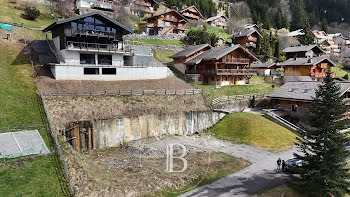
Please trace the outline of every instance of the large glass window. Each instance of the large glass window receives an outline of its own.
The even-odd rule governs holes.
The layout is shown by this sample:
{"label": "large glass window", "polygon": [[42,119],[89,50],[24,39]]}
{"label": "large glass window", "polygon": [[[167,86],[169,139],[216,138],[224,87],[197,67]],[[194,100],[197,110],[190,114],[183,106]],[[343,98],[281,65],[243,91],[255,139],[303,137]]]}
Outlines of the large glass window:
{"label": "large glass window", "polygon": [[105,75],[116,75],[116,68],[102,68],[102,74]]}
{"label": "large glass window", "polygon": [[80,64],[95,64],[95,54],[80,54]]}
{"label": "large glass window", "polygon": [[84,22],[90,23],[94,23],[94,18],[92,17],[88,17],[84,19]]}
{"label": "large glass window", "polygon": [[99,68],[84,68],[84,75],[99,75]]}
{"label": "large glass window", "polygon": [[98,64],[105,65],[112,65],[112,55],[98,55]]}

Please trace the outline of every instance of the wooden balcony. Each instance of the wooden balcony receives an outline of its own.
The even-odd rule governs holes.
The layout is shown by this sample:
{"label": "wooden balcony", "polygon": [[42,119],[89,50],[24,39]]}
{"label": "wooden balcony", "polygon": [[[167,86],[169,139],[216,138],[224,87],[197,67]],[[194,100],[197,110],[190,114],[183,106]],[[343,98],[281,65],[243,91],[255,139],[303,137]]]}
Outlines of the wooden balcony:
{"label": "wooden balcony", "polygon": [[[314,73],[310,73],[310,76],[313,77],[318,78],[322,78],[326,77],[327,74],[324,72],[325,73],[321,72],[316,72]],[[331,77],[336,77],[336,74],[335,73],[331,73]]]}
{"label": "wooden balcony", "polygon": [[141,5],[146,7],[150,7],[153,6],[149,3],[143,1],[137,0],[135,2],[136,5]]}
{"label": "wooden balcony", "polygon": [[175,22],[178,22],[177,18],[165,17],[162,19],[165,21]]}
{"label": "wooden balcony", "polygon": [[189,17],[195,19],[197,19],[197,21],[200,17],[196,15],[185,12],[181,14],[184,16]]}
{"label": "wooden balcony", "polygon": [[223,58],[222,63],[229,64],[249,64],[250,62],[250,60],[246,58]]}
{"label": "wooden balcony", "polygon": [[251,42],[257,42],[257,38],[253,37],[248,37],[248,41]]}
{"label": "wooden balcony", "polygon": [[257,75],[256,70],[250,69],[211,69],[207,70],[186,70],[185,73],[188,74],[195,74],[212,75],[234,75],[239,76],[239,75],[243,76],[250,75]]}

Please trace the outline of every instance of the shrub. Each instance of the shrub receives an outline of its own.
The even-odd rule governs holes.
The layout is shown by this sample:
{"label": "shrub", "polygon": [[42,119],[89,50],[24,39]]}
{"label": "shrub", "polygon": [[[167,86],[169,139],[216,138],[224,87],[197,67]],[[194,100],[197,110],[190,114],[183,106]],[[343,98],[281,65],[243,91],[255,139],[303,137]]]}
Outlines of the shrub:
{"label": "shrub", "polygon": [[187,32],[186,36],[183,41],[187,44],[189,45],[200,44],[208,44],[214,47],[218,40],[218,38],[214,33],[210,33],[205,30],[207,29],[192,29]]}
{"label": "shrub", "polygon": [[26,18],[30,20],[34,20],[40,16],[40,12],[37,8],[33,7],[28,7],[24,9],[25,13],[24,15],[25,17]]}

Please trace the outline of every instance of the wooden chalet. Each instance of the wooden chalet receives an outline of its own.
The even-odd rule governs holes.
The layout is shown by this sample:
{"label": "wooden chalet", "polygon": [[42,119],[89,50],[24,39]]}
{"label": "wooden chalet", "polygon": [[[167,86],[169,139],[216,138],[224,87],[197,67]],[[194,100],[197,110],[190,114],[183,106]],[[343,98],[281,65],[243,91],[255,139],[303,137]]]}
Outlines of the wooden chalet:
{"label": "wooden chalet", "polygon": [[[204,45],[200,47],[196,50],[190,50],[186,49],[183,51],[173,56],[175,63],[179,63],[179,57],[184,56],[186,59],[181,59],[184,65],[185,74],[193,79],[197,83],[202,84],[221,85],[219,86],[230,85],[238,85],[249,84],[249,79],[254,75],[256,75],[256,71],[249,68],[253,62],[258,60],[254,55],[240,45],[235,45],[231,47],[226,46],[210,48]],[[194,54],[193,51],[197,51]]]}
{"label": "wooden chalet", "polygon": [[154,15],[155,13],[154,7],[157,3],[158,5],[157,1],[153,0],[129,0],[130,13],[133,15],[135,15],[143,17],[150,17]]}
{"label": "wooden chalet", "polygon": [[161,14],[155,15],[144,20],[147,22],[144,24],[140,24],[138,25],[146,34],[151,35],[167,34],[170,33],[176,34],[180,34],[184,35],[187,29],[185,25],[188,21],[187,19],[178,12],[174,10],[169,11]]}
{"label": "wooden chalet", "polygon": [[256,29],[252,28],[250,29],[243,29],[239,31],[237,31],[229,38],[231,38],[233,43],[235,44],[239,44],[243,46],[254,48],[256,48],[256,45],[258,37],[262,38],[262,36]]}
{"label": "wooden chalet", "polygon": [[[285,83],[291,81],[323,81],[323,79],[326,75],[326,72],[333,66],[335,66],[335,63],[330,60],[327,56],[320,56],[318,57],[295,58],[292,58],[289,59],[284,62],[277,64],[280,66],[284,69],[284,75],[283,80]],[[336,74],[332,74],[333,77]]]}
{"label": "wooden chalet", "polygon": [[315,45],[305,45],[289,47],[286,48],[282,51],[286,53],[286,57],[287,59],[292,58],[297,58],[312,57],[319,56],[323,54],[324,54],[324,52],[318,45],[314,44]]}
{"label": "wooden chalet", "polygon": [[189,20],[193,20],[197,21],[199,20],[203,20],[204,18],[203,16],[197,8],[193,5],[193,6],[188,7],[180,11],[180,12],[185,18]]}
{"label": "wooden chalet", "polygon": [[[279,115],[286,119],[295,123],[299,122],[304,116],[307,111],[311,105],[313,99],[316,95],[316,91],[321,82],[309,81],[302,81],[297,82],[290,82],[286,83],[274,92],[267,97],[272,98],[272,103],[275,105]],[[340,91],[343,98],[343,101],[346,105],[350,105],[350,82],[336,82],[340,87]],[[349,114],[346,115],[349,117]]]}
{"label": "wooden chalet", "polygon": [[250,68],[253,69],[257,70],[257,74],[260,76],[279,76],[279,73],[277,72],[277,68],[279,68],[279,66],[277,66],[277,63],[271,60],[269,60],[265,62],[259,62],[261,61],[255,62],[252,64],[251,64]]}
{"label": "wooden chalet", "polygon": [[210,17],[212,18],[207,19],[207,23],[212,26],[215,27],[219,27],[225,29],[227,29],[227,20],[226,16],[222,15],[217,15],[219,16]]}

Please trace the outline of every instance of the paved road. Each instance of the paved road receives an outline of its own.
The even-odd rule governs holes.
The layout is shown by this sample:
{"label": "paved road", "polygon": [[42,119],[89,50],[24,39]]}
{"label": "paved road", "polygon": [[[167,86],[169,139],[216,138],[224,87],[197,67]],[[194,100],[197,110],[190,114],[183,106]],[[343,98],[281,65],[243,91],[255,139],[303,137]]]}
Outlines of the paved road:
{"label": "paved road", "polygon": [[260,149],[245,145],[237,145],[225,142],[217,142],[221,140],[214,139],[209,141],[208,147],[213,150],[220,151],[236,157],[244,159],[252,163],[250,166],[240,171],[223,178],[212,183],[195,189],[180,196],[185,197],[211,197],[218,196],[222,197],[227,196],[243,197],[250,196],[264,190],[272,188],[285,182],[289,177],[288,175],[282,174],[276,171],[276,160],[279,158],[286,160],[293,158],[293,152],[297,152],[295,147],[275,154]]}

